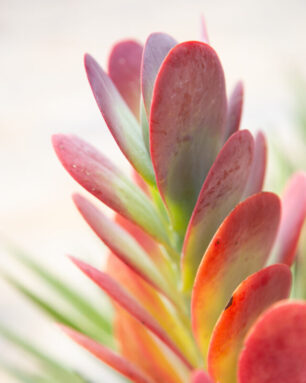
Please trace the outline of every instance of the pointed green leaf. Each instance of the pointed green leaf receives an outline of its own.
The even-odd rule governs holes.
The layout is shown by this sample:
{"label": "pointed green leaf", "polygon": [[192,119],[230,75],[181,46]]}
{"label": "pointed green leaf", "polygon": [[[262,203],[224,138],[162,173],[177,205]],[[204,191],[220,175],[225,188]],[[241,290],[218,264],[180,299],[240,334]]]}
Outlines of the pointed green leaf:
{"label": "pointed green leaf", "polygon": [[90,55],[85,55],[85,66],[89,82],[99,108],[113,136],[123,153],[137,171],[151,184],[155,184],[155,179],[153,170],[151,160],[143,139],[141,129],[135,117],[125,102],[109,77],[98,64]]}
{"label": "pointed green leaf", "polygon": [[75,136],[68,136],[59,134],[53,137],[53,142],[54,148],[59,158],[63,165],[73,178],[83,186],[87,190],[109,207],[141,227],[156,239],[167,244],[167,236],[156,210],[152,203],[144,192],[134,184],[114,165],[98,151],[92,146],[79,138]]}

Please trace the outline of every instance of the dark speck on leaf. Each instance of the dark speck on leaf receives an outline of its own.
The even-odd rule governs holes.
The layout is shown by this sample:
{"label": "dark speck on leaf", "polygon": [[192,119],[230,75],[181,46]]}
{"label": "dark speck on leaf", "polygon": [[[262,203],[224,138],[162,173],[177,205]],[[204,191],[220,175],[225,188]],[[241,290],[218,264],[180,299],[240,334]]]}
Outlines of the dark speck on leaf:
{"label": "dark speck on leaf", "polygon": [[233,296],[232,296],[229,301],[225,308],[226,311],[232,304],[233,302]]}

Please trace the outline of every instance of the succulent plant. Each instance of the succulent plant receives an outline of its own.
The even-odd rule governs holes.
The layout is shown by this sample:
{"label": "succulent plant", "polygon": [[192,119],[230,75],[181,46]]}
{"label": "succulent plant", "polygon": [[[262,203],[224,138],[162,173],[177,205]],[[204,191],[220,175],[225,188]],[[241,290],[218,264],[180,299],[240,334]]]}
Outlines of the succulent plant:
{"label": "succulent plant", "polygon": [[[209,43],[203,26],[204,42],[192,41],[178,43],[165,33],[155,33],[149,36],[144,46],[132,40],[121,41],[112,48],[107,74],[90,55],[85,55],[85,66],[89,82],[99,108],[113,137],[133,168],[131,177],[125,174],[95,148],[78,137],[60,134],[53,137],[53,144],[58,157],[71,176],[89,192],[116,213],[112,219],[104,215],[95,204],[79,194],[73,196],[74,203],[91,228],[110,250],[105,271],[99,270],[73,257],[71,261],[111,298],[114,306],[113,328],[87,301],[53,278],[25,256],[18,257],[69,301],[87,318],[87,322],[77,323],[40,300],[15,281],[10,281],[57,320],[65,333],[95,356],[132,381],[139,383],[210,383],[306,383],[306,291],[294,294],[298,299],[289,300],[292,282],[290,267],[295,263],[299,240],[306,214],[306,174],[298,173],[291,178],[281,201],[276,194],[262,191],[266,165],[266,143],[263,133],[258,133],[255,140],[249,131],[239,129],[243,100],[243,86],[239,81],[228,100],[222,66],[216,53]],[[63,375],[57,375],[56,382],[86,382],[86,378],[60,370]],[[306,267],[301,261],[295,274],[294,287],[306,277]]]}

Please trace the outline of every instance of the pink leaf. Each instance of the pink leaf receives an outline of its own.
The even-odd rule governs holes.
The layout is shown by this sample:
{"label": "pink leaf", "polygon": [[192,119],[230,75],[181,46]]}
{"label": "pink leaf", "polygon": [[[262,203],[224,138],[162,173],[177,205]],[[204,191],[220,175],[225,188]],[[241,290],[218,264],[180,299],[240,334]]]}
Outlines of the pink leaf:
{"label": "pink leaf", "polygon": [[118,43],[114,46],[109,56],[108,67],[109,76],[119,91],[121,95],[138,120],[139,118],[140,94],[141,96],[140,87],[140,74],[142,55],[143,47],[137,42],[133,40],[126,40]]}
{"label": "pink leaf", "polygon": [[255,148],[253,162],[252,167],[250,171],[250,175],[244,192],[244,196],[245,198],[253,194],[255,194],[261,191],[263,187],[265,176],[267,160],[267,148],[265,136],[262,132],[258,132],[255,139]]}
{"label": "pink leaf", "polygon": [[161,65],[164,59],[168,53],[177,43],[172,37],[164,33],[152,33],[148,38],[145,44],[144,49],[142,64],[141,78],[142,82],[142,89],[144,104],[149,119],[151,106],[152,96],[155,80]]}
{"label": "pink leaf", "polygon": [[240,123],[242,112],[243,107],[244,91],[243,84],[242,82],[238,82],[235,87],[230,97],[228,106],[227,117],[225,132],[225,141],[234,133],[239,130]]}
{"label": "pink leaf", "polygon": [[200,370],[195,370],[192,375],[190,381],[190,383],[214,383],[212,380],[204,371]]}
{"label": "pink leaf", "polygon": [[244,349],[241,354],[238,367],[238,383],[305,383],[306,371],[306,303],[303,301],[285,301],[277,304],[264,313],[255,324],[249,333],[244,344]]}
{"label": "pink leaf", "polygon": [[295,174],[289,181],[282,199],[282,213],[280,229],[276,240],[274,256],[271,260],[271,263],[284,263],[291,266],[294,260],[299,239],[303,224],[305,222],[306,214],[306,173],[301,172]]}
{"label": "pink leaf", "polygon": [[169,210],[175,229],[183,236],[204,180],[220,148],[226,115],[226,100],[224,74],[219,58],[211,47],[203,43],[197,42],[186,42],[176,46],[171,50],[160,68],[155,84],[152,102],[150,120],[150,141],[151,155],[159,190]]}

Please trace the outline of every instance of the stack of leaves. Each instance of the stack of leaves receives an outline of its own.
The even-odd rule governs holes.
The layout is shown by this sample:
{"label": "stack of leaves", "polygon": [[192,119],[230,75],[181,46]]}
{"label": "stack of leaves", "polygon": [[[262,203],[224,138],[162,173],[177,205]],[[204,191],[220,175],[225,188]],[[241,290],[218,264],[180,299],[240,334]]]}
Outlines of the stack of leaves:
{"label": "stack of leaves", "polygon": [[[60,161],[73,178],[95,197],[115,212],[114,219],[105,216],[93,202],[78,194],[73,196],[74,203],[91,228],[110,250],[105,272],[72,257],[71,261],[111,298],[114,306],[113,330],[107,318],[65,284],[58,285],[52,276],[24,256],[18,258],[74,305],[84,320],[79,322],[72,316],[66,316],[13,280],[14,285],[56,319],[65,333],[91,353],[133,382],[142,383],[235,383],[305,383],[306,369],[306,291],[300,286],[306,274],[306,267],[301,256],[294,274],[294,297],[301,300],[289,300],[292,282],[290,267],[295,263],[300,234],[306,215],[306,174],[296,173],[288,184],[281,201],[276,194],[262,191],[266,165],[266,144],[264,135],[260,133],[254,138],[248,130],[239,130],[243,99],[243,87],[239,82],[228,99],[222,66],[216,53],[210,45],[203,26],[203,42],[191,41],[179,43],[164,33],[155,33],[149,36],[144,46],[132,40],[121,41],[111,49],[107,74],[90,55],[85,55],[85,68],[95,99],[107,125],[122,152],[133,167],[133,176],[129,178],[98,150],[78,137],[60,134],[53,137],[53,144]],[[85,378],[65,370],[64,376],[52,375],[30,382],[87,382]]]}

